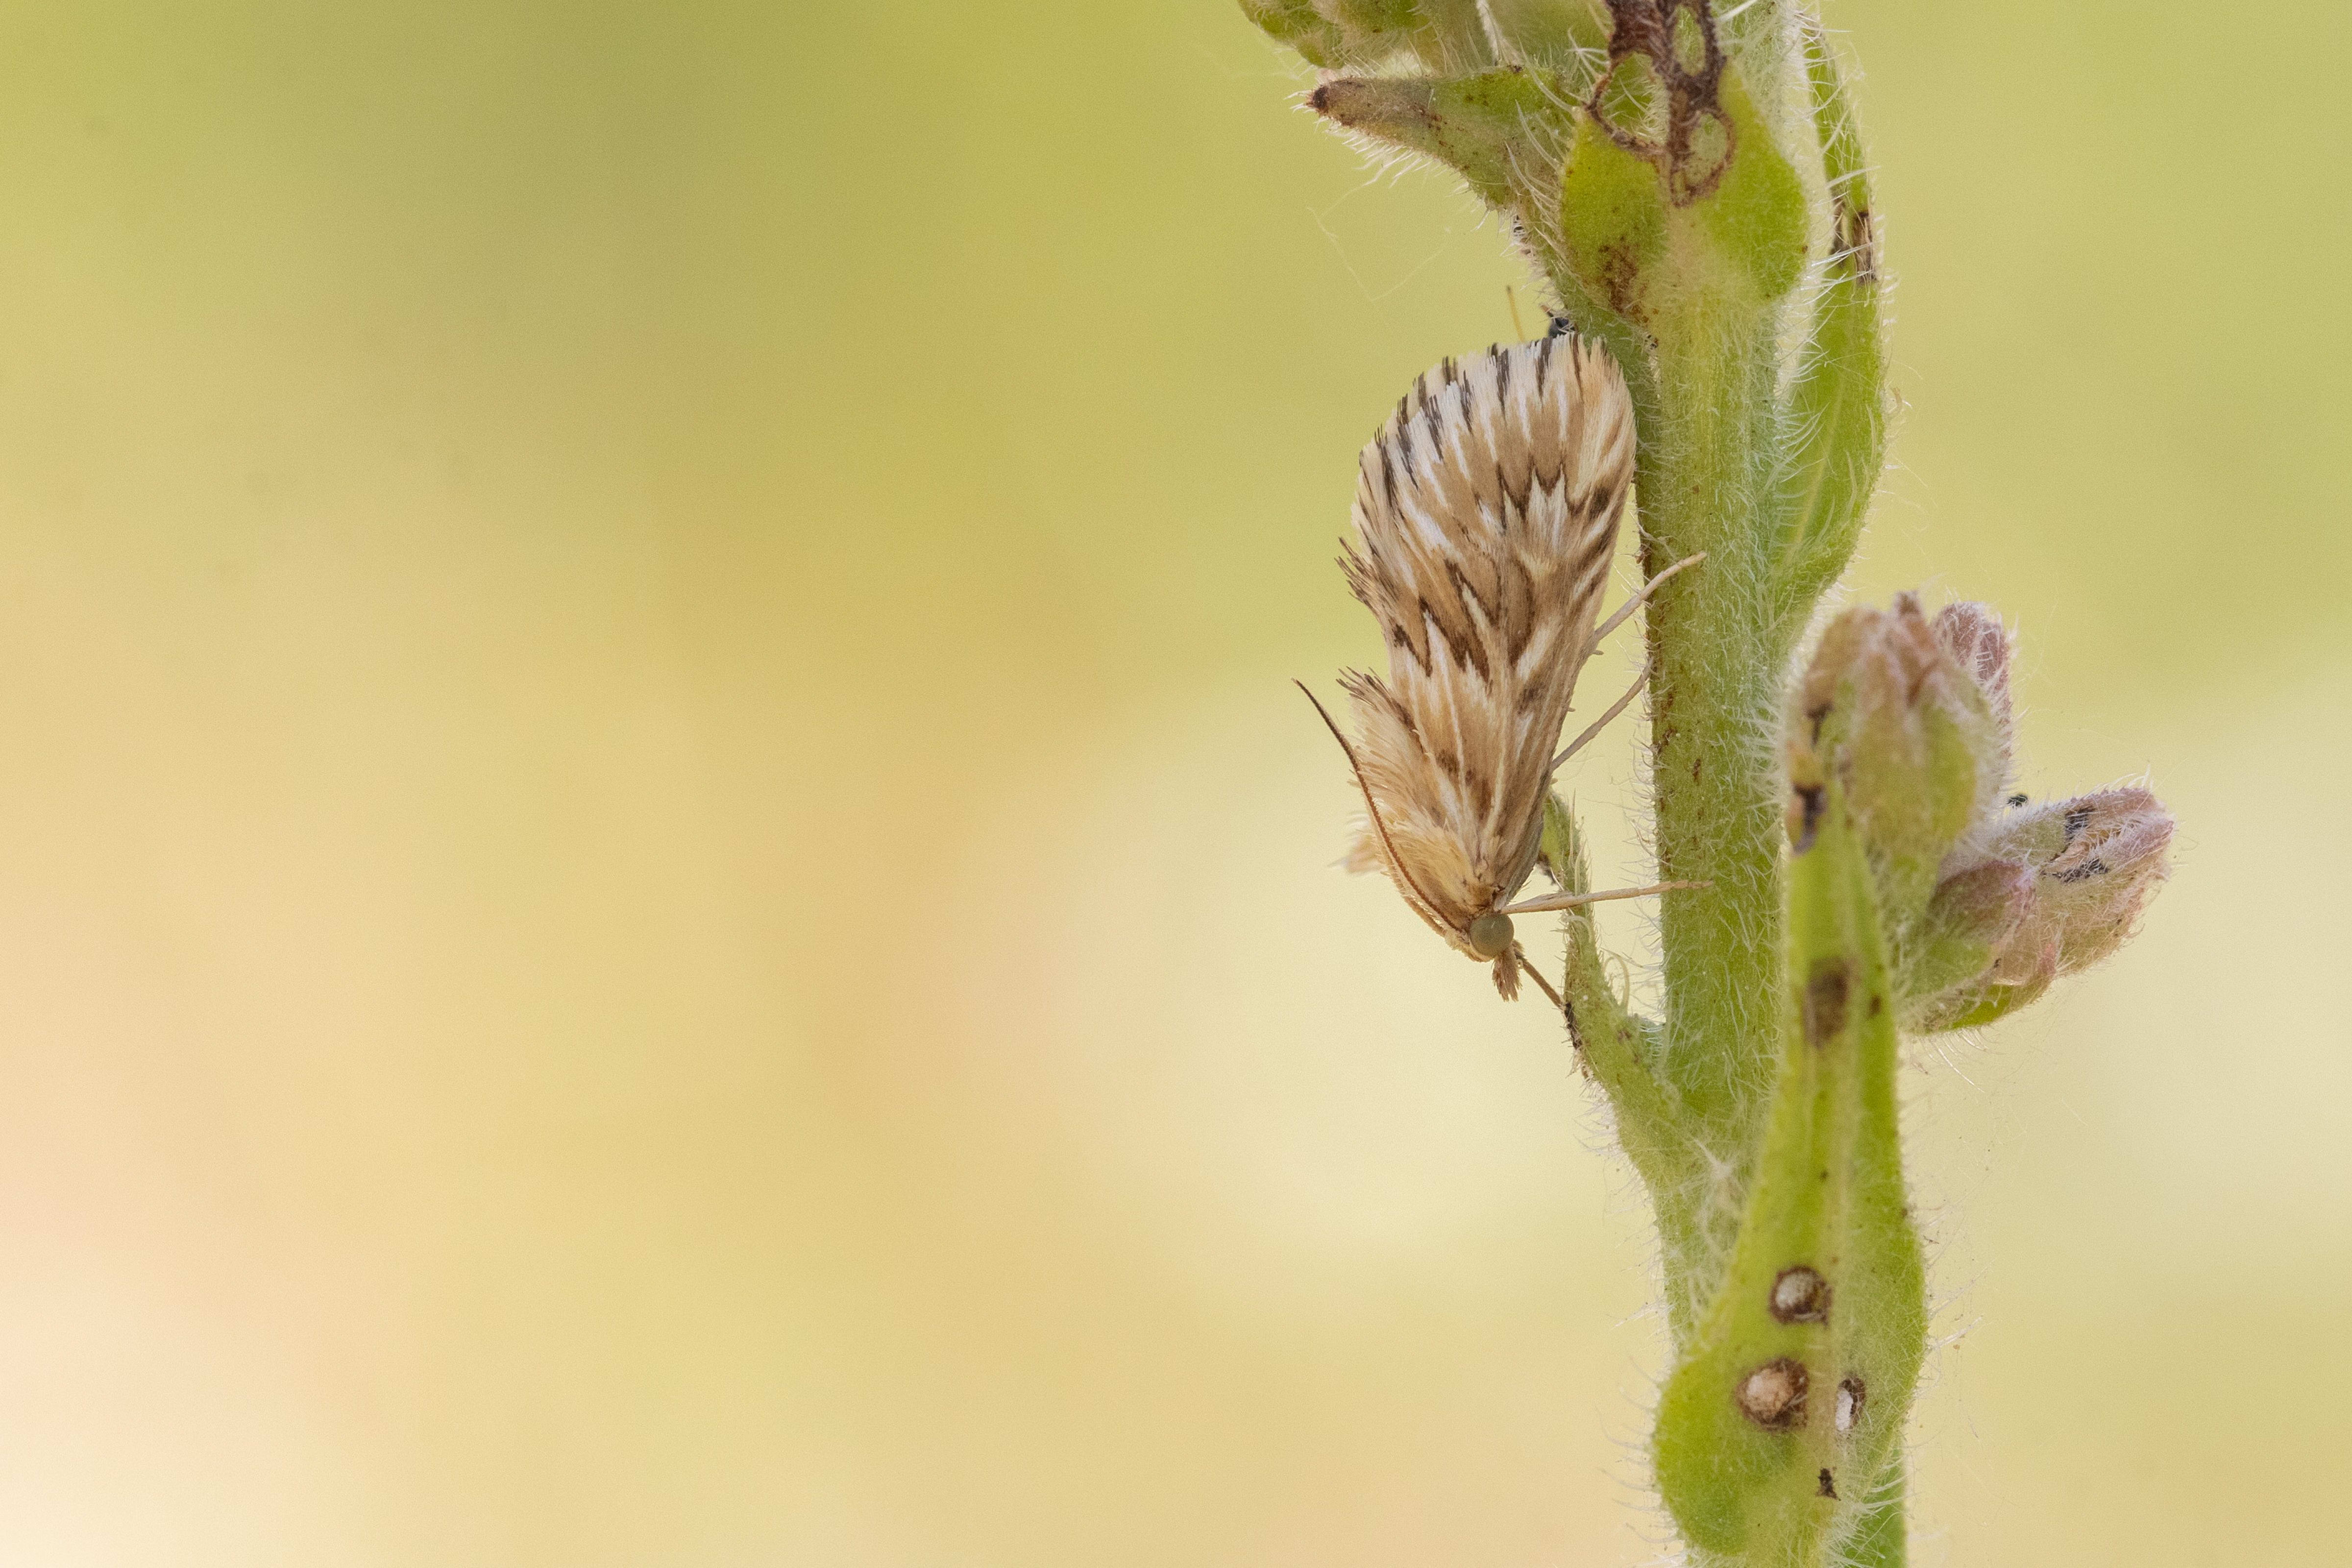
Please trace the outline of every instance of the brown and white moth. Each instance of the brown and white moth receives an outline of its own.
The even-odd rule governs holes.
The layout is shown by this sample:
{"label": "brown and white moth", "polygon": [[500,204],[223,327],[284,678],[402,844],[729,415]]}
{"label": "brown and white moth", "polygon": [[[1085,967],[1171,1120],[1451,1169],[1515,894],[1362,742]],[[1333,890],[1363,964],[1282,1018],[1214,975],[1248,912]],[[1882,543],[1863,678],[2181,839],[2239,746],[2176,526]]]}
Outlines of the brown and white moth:
{"label": "brown and white moth", "polygon": [[1599,641],[1657,585],[1655,580],[1604,626],[1598,615],[1633,476],[1635,424],[1621,371],[1601,346],[1561,332],[1441,364],[1420,377],[1360,456],[1353,519],[1361,546],[1349,545],[1340,561],[1355,594],[1378,618],[1389,653],[1389,674],[1343,674],[1359,727],[1353,746],[1324,715],[1352,764],[1370,814],[1347,862],[1351,871],[1384,870],[1414,912],[1462,953],[1490,965],[1497,990],[1514,998],[1521,967],[1550,991],[1517,947],[1511,915],[1660,891],[1663,887],[1511,902],[1534,868],[1553,770],[1632,700],[1632,691],[1569,749],[1556,752],[1579,673]]}

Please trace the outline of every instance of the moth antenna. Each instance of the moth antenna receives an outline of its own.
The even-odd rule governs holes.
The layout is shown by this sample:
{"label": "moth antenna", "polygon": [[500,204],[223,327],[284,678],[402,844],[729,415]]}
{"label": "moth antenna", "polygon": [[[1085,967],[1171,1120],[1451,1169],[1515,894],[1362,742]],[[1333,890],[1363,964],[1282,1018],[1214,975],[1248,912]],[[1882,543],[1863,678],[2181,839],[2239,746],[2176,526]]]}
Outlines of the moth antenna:
{"label": "moth antenna", "polygon": [[1704,889],[1712,883],[1670,882],[1643,887],[1613,890],[1588,894],[1543,895],[1499,908],[1495,913],[1509,915],[1571,909],[1593,903],[1645,896],[1670,891]]}
{"label": "moth antenna", "polygon": [[1654,653],[1649,657],[1629,689],[1617,701],[1550,761],[1547,768],[1547,774],[1553,772],[1596,737],[1606,726],[1622,714],[1638,695],[1654,670],[1655,657]]}
{"label": "moth antenna", "polygon": [[1507,283],[1504,285],[1509,314],[1513,323],[1515,339],[1525,340],[1525,335],[1517,298],[1515,286]]}
{"label": "moth antenna", "polygon": [[1707,556],[1703,550],[1670,565],[1653,578],[1595,630],[1587,644],[1587,657],[1612,632],[1624,622],[1662,585],[1683,570],[1704,561]]}
{"label": "moth antenna", "polygon": [[1351,772],[1366,802],[1370,821],[1387,852],[1389,862],[1425,908],[1433,913],[1442,907],[1421,888],[1399,855],[1390,836],[1352,747],[1315,694],[1301,681],[1293,680],[1322,719],[1349,762]]}
{"label": "moth antenna", "polygon": [[1522,972],[1539,988],[1556,1009],[1565,1012],[1566,1006],[1559,993],[1554,989],[1541,973],[1528,958],[1523,948],[1515,944],[1513,951]]}

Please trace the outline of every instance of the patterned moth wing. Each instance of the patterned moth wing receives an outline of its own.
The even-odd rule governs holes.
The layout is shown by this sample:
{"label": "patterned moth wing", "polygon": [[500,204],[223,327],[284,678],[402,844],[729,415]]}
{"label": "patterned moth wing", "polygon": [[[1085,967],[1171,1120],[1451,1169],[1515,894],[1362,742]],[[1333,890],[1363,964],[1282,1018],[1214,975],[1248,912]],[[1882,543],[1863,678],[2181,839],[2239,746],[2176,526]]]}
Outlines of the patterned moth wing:
{"label": "patterned moth wing", "polygon": [[1413,909],[1462,953],[1492,964],[1496,986],[1507,998],[1517,995],[1517,956],[1507,917],[1489,918],[1528,877],[1538,852],[1552,758],[1591,643],[1633,468],[1633,412],[1618,367],[1601,347],[1566,333],[1443,363],[1421,377],[1361,455],[1353,518],[1361,547],[1349,546],[1341,562],[1355,594],[1379,619],[1389,653],[1388,678],[1350,671],[1342,679],[1358,717],[1355,760],[1371,815],[1348,859],[1350,870],[1384,870]]}

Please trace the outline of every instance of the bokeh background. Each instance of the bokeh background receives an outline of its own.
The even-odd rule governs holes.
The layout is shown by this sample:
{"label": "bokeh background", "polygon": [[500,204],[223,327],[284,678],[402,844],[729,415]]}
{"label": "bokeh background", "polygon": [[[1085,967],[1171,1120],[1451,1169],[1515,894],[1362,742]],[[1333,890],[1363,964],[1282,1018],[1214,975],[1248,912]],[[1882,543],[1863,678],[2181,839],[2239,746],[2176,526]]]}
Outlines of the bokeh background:
{"label": "bokeh background", "polygon": [[[1640,1206],[1542,1009],[1507,1008],[1378,887],[1334,871],[1351,798],[1328,741],[1288,685],[1377,653],[1331,563],[1359,443],[1425,363],[1513,334],[1501,237],[1441,178],[1378,176],[1296,107],[1304,78],[1219,0],[1011,5],[79,0],[0,14],[0,1563],[20,1564],[1297,1568],[1638,1564],[1662,1550],[1639,1459],[1660,1352]],[[1838,0],[1881,172],[1907,416],[1854,592],[1989,598],[2021,629],[2026,780],[2037,793],[2148,773],[2184,821],[2177,875],[2125,956],[1981,1039],[1920,1050],[1906,1079],[1944,1340],[1914,1426],[1924,1563],[2339,1564],[2352,1441],[2352,1031],[2345,1021],[2352,706],[2347,13],[2331,5]],[[1639,877],[1630,733],[1576,778],[1608,870]]]}

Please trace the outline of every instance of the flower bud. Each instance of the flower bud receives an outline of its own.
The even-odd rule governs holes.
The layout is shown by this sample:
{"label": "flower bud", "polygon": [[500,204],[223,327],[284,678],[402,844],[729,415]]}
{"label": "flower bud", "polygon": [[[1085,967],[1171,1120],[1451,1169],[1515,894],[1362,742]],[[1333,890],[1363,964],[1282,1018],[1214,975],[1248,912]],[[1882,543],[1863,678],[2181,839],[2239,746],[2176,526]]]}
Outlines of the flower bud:
{"label": "flower bud", "polygon": [[1938,643],[1958,665],[1974,680],[1994,723],[1997,752],[1988,754],[1980,780],[1980,815],[1989,818],[1998,810],[2012,776],[2014,753],[2014,713],[2010,686],[2011,638],[2000,617],[1987,605],[1964,601],[1945,606],[1933,620],[1932,630]]}
{"label": "flower bud", "polygon": [[1986,780],[2005,777],[2006,738],[1979,681],[1955,661],[1931,628],[1915,595],[1904,594],[1889,611],[1860,606],[1844,612],[1826,629],[1800,686],[1790,733],[1790,770],[1799,799],[1833,769],[1878,883],[1882,915],[1899,954],[1938,886],[1945,859],[1976,819],[1990,791]]}
{"label": "flower bud", "polygon": [[2175,825],[2157,797],[2143,788],[2124,788],[2016,810],[1999,826],[1990,844],[1995,855],[2029,863],[2039,873],[2034,910],[2020,936],[2025,940],[2042,940],[2054,947],[2059,973],[2078,971],[2110,956],[2129,936],[2141,906],[2169,872],[2165,856]]}
{"label": "flower bud", "polygon": [[1937,890],[1936,904],[1942,905],[1950,888],[1956,906],[1980,895],[1972,892],[2022,876],[2029,893],[2024,907],[1978,973],[1906,1007],[1906,1024],[1922,1030],[1970,1027],[1994,1021],[2039,997],[2058,976],[2086,968],[2112,954],[2129,936],[2142,906],[2168,873],[2166,854],[2175,824],[2155,796],[2144,789],[2126,788],[2005,811],[1984,835],[1989,861],[1955,874]]}
{"label": "flower bud", "polygon": [[[1904,998],[1933,998],[1984,979],[1992,970],[1996,957],[2032,912],[2035,875],[2030,868],[2009,861],[1992,861],[1948,877],[1937,889],[1901,956],[1899,992]],[[1913,1027],[1912,1009],[1906,1007],[1905,1025]]]}

